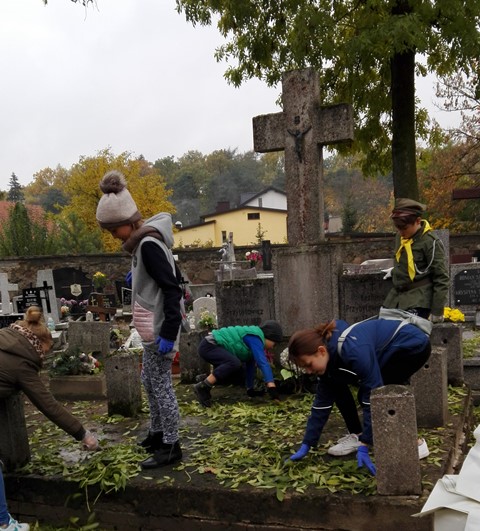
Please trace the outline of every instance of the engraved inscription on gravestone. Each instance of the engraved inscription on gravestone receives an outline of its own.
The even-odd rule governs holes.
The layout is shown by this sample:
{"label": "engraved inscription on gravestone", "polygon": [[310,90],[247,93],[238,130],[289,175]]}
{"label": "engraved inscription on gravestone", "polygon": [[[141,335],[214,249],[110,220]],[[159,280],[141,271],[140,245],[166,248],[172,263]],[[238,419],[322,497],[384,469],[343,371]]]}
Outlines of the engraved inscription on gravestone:
{"label": "engraved inscription on gravestone", "polygon": [[23,300],[23,308],[25,309],[31,306],[37,306],[41,307],[42,305],[41,298],[40,289],[31,287],[32,288],[27,288],[22,290]]}
{"label": "engraved inscription on gravestone", "polygon": [[454,300],[456,305],[471,305],[480,304],[480,269],[470,269],[461,271],[454,276]]}

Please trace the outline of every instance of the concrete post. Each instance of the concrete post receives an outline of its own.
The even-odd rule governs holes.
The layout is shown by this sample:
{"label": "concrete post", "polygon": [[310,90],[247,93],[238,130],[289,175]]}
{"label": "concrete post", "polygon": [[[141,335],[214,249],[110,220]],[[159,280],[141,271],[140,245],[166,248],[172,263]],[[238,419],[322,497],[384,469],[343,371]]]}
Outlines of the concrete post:
{"label": "concrete post", "polygon": [[377,470],[377,490],[380,495],[417,495],[422,492],[420,466],[419,460],[417,428],[415,412],[415,399],[411,391],[406,386],[394,385],[388,385],[371,391],[371,407],[375,462]]}
{"label": "concrete post", "polygon": [[23,398],[23,393],[17,393],[6,398],[0,398],[0,457],[4,463],[7,470],[13,470],[22,466],[29,462],[31,457],[27,432],[24,415]]}
{"label": "concrete post", "polygon": [[142,403],[140,373],[140,359],[138,355],[130,352],[124,352],[108,356],[105,361],[105,371],[107,387],[108,411],[109,416],[117,414],[126,417],[134,417],[141,411]]}

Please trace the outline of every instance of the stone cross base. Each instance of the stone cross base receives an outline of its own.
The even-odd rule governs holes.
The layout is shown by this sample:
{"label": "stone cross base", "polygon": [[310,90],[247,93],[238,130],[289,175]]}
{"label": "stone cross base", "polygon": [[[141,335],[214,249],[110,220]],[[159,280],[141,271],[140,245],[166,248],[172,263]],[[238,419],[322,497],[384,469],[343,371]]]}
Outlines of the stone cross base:
{"label": "stone cross base", "polygon": [[23,466],[29,462],[31,457],[27,431],[25,422],[23,402],[23,394],[19,393],[6,398],[0,398],[0,457],[4,464],[7,470],[13,470]]}

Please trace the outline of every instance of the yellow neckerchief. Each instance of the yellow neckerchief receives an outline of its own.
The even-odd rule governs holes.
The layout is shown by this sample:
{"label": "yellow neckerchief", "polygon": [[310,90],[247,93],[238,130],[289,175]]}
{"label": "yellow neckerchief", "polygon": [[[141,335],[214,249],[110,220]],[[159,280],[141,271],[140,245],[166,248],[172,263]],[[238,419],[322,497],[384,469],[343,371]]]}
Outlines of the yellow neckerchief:
{"label": "yellow neckerchief", "polygon": [[[395,257],[398,263],[400,260],[401,252],[404,247],[407,255],[408,271],[409,276],[411,281],[413,281],[415,277],[415,266],[411,246],[413,242],[413,237],[409,238],[405,238],[401,237],[400,240],[401,244],[399,248],[396,253]],[[432,229],[430,225],[427,220],[421,220],[424,224],[424,228],[422,234],[424,234]]]}

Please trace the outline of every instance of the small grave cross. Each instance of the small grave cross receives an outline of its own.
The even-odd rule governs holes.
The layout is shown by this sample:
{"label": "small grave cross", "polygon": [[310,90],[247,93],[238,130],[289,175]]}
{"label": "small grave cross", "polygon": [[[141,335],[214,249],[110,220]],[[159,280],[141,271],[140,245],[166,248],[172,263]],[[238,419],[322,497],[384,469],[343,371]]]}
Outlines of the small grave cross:
{"label": "small grave cross", "polygon": [[310,68],[302,70],[296,70],[285,73],[282,79],[282,92],[283,112],[273,114],[256,116],[253,120],[254,150],[259,153],[285,150],[286,193],[288,210],[287,221],[287,231],[288,241],[290,245],[312,244],[324,239],[323,162],[322,145],[353,141],[353,129],[352,106],[343,104],[321,107],[320,98],[319,76],[315,70]]}
{"label": "small grave cross", "polygon": [[53,290],[53,286],[48,285],[48,281],[44,280],[42,286],[38,287],[37,289],[42,292],[43,292],[47,313],[51,313],[51,307],[49,294],[49,290]]}
{"label": "small grave cross", "polygon": [[111,315],[115,315],[117,311],[114,302],[114,297],[107,295],[96,293],[91,293],[88,300],[88,305],[86,306],[86,310],[98,314],[100,321],[107,321],[106,317]]}

